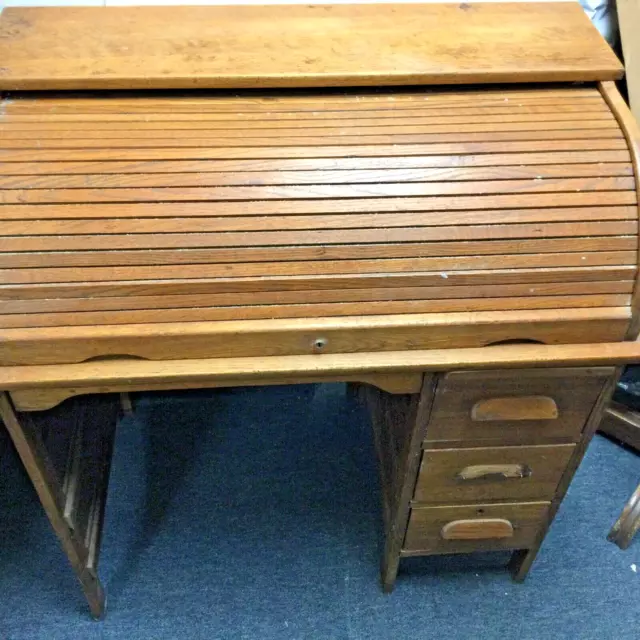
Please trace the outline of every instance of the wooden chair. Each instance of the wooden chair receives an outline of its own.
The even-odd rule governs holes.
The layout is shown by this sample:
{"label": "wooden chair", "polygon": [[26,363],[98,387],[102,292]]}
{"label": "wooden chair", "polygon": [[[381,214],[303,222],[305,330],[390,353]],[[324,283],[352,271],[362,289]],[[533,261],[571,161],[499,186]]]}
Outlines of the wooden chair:
{"label": "wooden chair", "polygon": [[607,539],[616,544],[623,550],[627,549],[636,533],[640,527],[640,484],[625,506],[620,516],[608,534]]}
{"label": "wooden chair", "polygon": [[[599,431],[635,449],[640,452],[640,413],[617,402],[613,402],[607,411],[600,426]],[[616,544],[622,549],[627,549],[640,526],[640,484],[626,504],[617,520],[608,534],[607,539]]]}

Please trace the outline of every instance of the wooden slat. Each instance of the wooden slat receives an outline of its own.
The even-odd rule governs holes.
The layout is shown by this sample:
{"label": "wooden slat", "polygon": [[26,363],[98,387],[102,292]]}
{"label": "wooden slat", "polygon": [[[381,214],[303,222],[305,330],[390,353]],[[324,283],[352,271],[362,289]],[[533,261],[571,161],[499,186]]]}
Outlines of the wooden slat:
{"label": "wooden slat", "polygon": [[581,128],[558,130],[551,133],[543,126],[538,131],[529,126],[525,131],[497,131],[446,133],[375,134],[363,136],[354,131],[351,135],[336,134],[329,136],[311,133],[304,136],[262,137],[242,135],[226,138],[221,136],[188,138],[183,137],[138,139],[134,138],[94,139],[68,138],[60,140],[50,139],[22,140],[0,139],[0,148],[5,156],[9,150],[40,150],[44,152],[57,149],[77,149],[81,150],[102,149],[137,149],[192,148],[211,147],[220,149],[224,148],[271,147],[275,148],[303,146],[316,147],[331,147],[339,145],[347,148],[362,145],[384,146],[389,145],[406,145],[508,141],[577,140],[603,139],[616,140],[624,139],[621,133],[616,127],[602,128]]}
{"label": "wooden slat", "polygon": [[105,249],[96,251],[82,250],[75,252],[56,251],[20,253],[0,253],[0,268],[38,267],[103,266],[221,263],[310,260],[331,260],[354,259],[453,256],[531,254],[562,252],[634,251],[638,240],[634,235],[623,236],[605,236],[566,238],[524,239],[514,243],[510,240],[464,241],[431,242],[427,243],[410,242],[393,244],[362,244],[307,246],[244,247],[241,253],[236,249],[183,249],[179,251],[144,249],[126,251]]}
{"label": "wooden slat", "polygon": [[299,123],[322,127],[333,121],[338,127],[357,118],[357,123],[374,125],[394,122],[399,118],[418,118],[429,121],[434,118],[446,118],[447,112],[461,121],[473,122],[475,113],[479,116],[504,115],[508,122],[509,115],[518,118],[531,113],[544,115],[568,113],[587,117],[591,114],[609,117],[610,113],[600,100],[582,100],[572,103],[565,100],[554,102],[544,101],[528,102],[520,105],[510,104],[503,97],[500,102],[483,102],[481,98],[469,99],[465,104],[400,107],[390,105],[385,108],[376,107],[344,108],[334,109],[323,107],[319,110],[301,109],[294,108],[280,111],[249,111],[240,113],[226,112],[219,113],[203,111],[186,113],[179,110],[160,112],[134,112],[80,113],[76,110],[71,110],[67,113],[37,113],[21,112],[5,114],[0,120],[0,124],[9,128],[43,130],[78,129],[89,128],[94,131],[117,129],[130,129],[139,126],[153,129],[209,129],[231,124],[252,128],[265,128],[272,124],[285,128],[299,126]]}
{"label": "wooden slat", "polygon": [[637,276],[637,266],[549,267],[537,269],[499,269],[487,271],[458,271],[440,272],[349,274],[298,276],[281,276],[218,278],[210,279],[196,278],[187,280],[118,281],[89,283],[83,282],[25,285],[0,285],[0,299],[23,299],[92,297],[188,294],[204,294],[226,292],[239,292],[309,290],[344,288],[424,286],[442,286],[444,280],[449,286],[469,285],[474,286],[531,283],[556,283],[630,280]]}
{"label": "wooden slat", "polygon": [[198,117],[173,113],[161,116],[155,112],[136,116],[129,114],[96,116],[75,114],[71,120],[69,116],[4,115],[0,119],[0,132],[9,134],[13,137],[58,137],[66,132],[73,138],[84,132],[89,137],[122,136],[132,132],[158,137],[165,133],[172,135],[183,131],[195,136],[197,132],[217,131],[230,129],[252,131],[307,129],[321,133],[325,127],[384,127],[390,125],[420,125],[426,127],[434,125],[506,122],[517,123],[532,121],[561,122],[579,121],[580,116],[590,121],[611,122],[611,113],[602,102],[582,102],[578,104],[549,104],[523,105],[515,109],[502,103],[493,106],[469,105],[464,107],[419,109],[394,109],[363,111],[354,110],[327,112],[323,111],[270,113],[271,115],[234,114],[220,115],[201,113]]}
{"label": "wooden slat", "polygon": [[[220,92],[221,105],[253,104],[258,106],[273,105],[295,101],[300,103],[345,101],[358,103],[362,97],[366,101],[413,101],[419,99],[444,99],[448,100],[467,99],[471,96],[483,95],[489,98],[500,98],[505,90],[501,87],[450,87],[433,89],[429,87],[377,87],[373,89],[362,88],[354,89],[347,88],[329,89],[301,89],[295,92],[267,92],[245,91]],[[508,88],[518,97],[525,99],[532,96],[539,97],[571,99],[576,98],[592,98],[599,95],[597,89],[589,85],[572,85],[568,87],[562,84],[539,85],[535,90],[515,86]],[[109,94],[116,102],[125,104],[136,100],[141,95],[148,97],[151,104],[168,104],[184,101],[188,104],[198,104],[209,101],[210,92],[174,91],[149,93],[145,89],[124,94]],[[44,103],[65,104],[81,100],[90,105],[93,92],[82,91],[68,92],[64,91],[34,94],[22,93],[12,95],[27,104],[43,104],[41,96],[44,96]]]}
{"label": "wooden slat", "polygon": [[165,122],[150,122],[142,119],[129,125],[121,122],[82,124],[78,122],[64,123],[55,128],[45,116],[33,124],[14,122],[9,118],[0,119],[0,131],[4,139],[40,140],[44,139],[81,138],[111,139],[131,136],[137,138],[238,136],[250,134],[262,137],[268,137],[319,134],[334,135],[349,131],[360,134],[425,132],[430,133],[459,131],[514,130],[536,129],[543,126],[549,129],[583,129],[590,125],[599,128],[610,128],[615,126],[615,118],[602,106],[592,111],[577,107],[574,111],[558,112],[549,107],[549,113],[510,112],[494,109],[497,113],[482,115],[471,109],[466,115],[455,115],[445,109],[441,115],[424,115],[420,112],[410,111],[407,115],[391,112],[395,117],[391,118],[387,112],[366,113],[357,118],[293,119],[252,120],[246,121],[233,119],[207,122],[195,121],[190,125],[178,120],[169,120]]}
{"label": "wooden slat", "polygon": [[[104,92],[109,104],[126,105],[137,102],[141,96],[147,97],[151,106],[170,105],[183,102],[188,105],[209,104],[211,95],[219,97],[220,108],[252,105],[261,108],[278,105],[282,103],[317,104],[321,105],[336,102],[343,104],[358,104],[362,101],[387,103],[444,100],[468,100],[476,96],[484,96],[489,99],[504,99],[504,91],[509,90],[511,94],[521,99],[538,98],[570,100],[575,99],[593,99],[599,96],[597,88],[589,84],[571,85],[559,83],[539,85],[534,89],[527,85],[521,86],[516,84],[508,87],[495,86],[459,87],[451,86],[434,88],[429,86],[398,87],[394,86],[377,86],[373,88],[356,87],[324,88],[301,88],[296,91],[255,91],[251,90],[194,92],[190,90],[179,90],[151,92],[144,89],[118,93]],[[10,102],[40,107],[75,104],[95,106],[91,98],[96,94],[91,90],[51,91],[35,93],[19,92],[6,94]]]}
{"label": "wooden slat", "polygon": [[462,139],[537,139],[540,132],[558,131],[552,137],[570,137],[575,130],[582,137],[592,137],[581,134],[587,129],[601,137],[617,137],[619,133],[616,121],[610,116],[605,119],[590,119],[586,113],[578,119],[554,121],[548,118],[536,121],[503,122],[499,116],[492,122],[453,123],[441,124],[427,122],[407,125],[391,120],[386,125],[367,126],[363,123],[317,128],[302,127],[278,129],[270,127],[268,122],[258,129],[249,129],[229,127],[209,130],[163,130],[159,132],[147,132],[134,130],[114,133],[73,131],[62,132],[57,135],[41,134],[28,136],[23,133],[10,135],[2,134],[0,148],[82,148],[139,146],[144,147],[206,146],[235,145],[239,141],[250,144],[268,138],[276,147],[281,142],[288,144],[317,144],[322,139],[326,139],[326,144],[335,144],[338,137],[347,144],[357,143],[358,136],[364,138],[361,142],[368,142],[386,144],[397,138],[399,142],[444,142]]}
{"label": "wooden slat", "polygon": [[134,324],[140,323],[191,322],[283,318],[304,318],[377,315],[383,314],[443,313],[477,311],[592,308],[613,307],[624,307],[630,304],[630,295],[610,295],[565,296],[509,298],[471,298],[455,300],[391,300],[348,303],[285,304],[181,309],[171,308],[163,309],[161,313],[156,310],[66,313],[28,315],[24,314],[0,315],[0,328],[29,327]]}
{"label": "wooden slat", "polygon": [[621,191],[635,189],[635,182],[633,177],[614,177],[610,178],[590,179],[579,178],[488,181],[413,183],[394,183],[358,185],[327,185],[235,187],[168,187],[161,189],[130,189],[122,188],[100,189],[12,190],[0,191],[0,204],[112,202],[196,201],[271,200],[300,199],[358,199],[382,197],[418,197],[452,195],[569,192],[598,191]]}
{"label": "wooden slat", "polygon": [[632,293],[633,280],[617,281],[537,284],[485,285],[474,286],[390,287],[358,289],[321,289],[314,291],[276,291],[186,295],[117,296],[97,298],[72,298],[24,300],[2,300],[2,314],[23,314],[144,309],[188,308],[222,306],[285,304],[396,300],[433,300],[471,298],[521,297],[542,296],[565,296]]}
{"label": "wooden slat", "polygon": [[[2,236],[71,235],[84,235],[194,233],[262,232],[271,233],[298,230],[325,230],[364,229],[389,229],[399,227],[438,227],[454,225],[515,224],[538,222],[581,222],[626,220],[635,222],[636,218],[631,207],[571,208],[562,208],[484,211],[446,212],[440,219],[420,213],[383,213],[339,215],[304,215],[236,216],[177,218],[143,218],[41,220],[27,218],[23,221],[5,221],[2,226]],[[377,241],[387,241],[386,236],[378,236]],[[581,227],[577,228],[587,235],[593,235]],[[249,240],[261,236],[248,236]],[[240,236],[224,236],[236,239]]]}
{"label": "wooden slat", "polygon": [[481,167],[500,171],[500,167],[511,167],[525,171],[527,166],[569,165],[576,168],[580,163],[631,163],[630,156],[627,150],[609,151],[598,151],[531,153],[499,153],[479,155],[441,156],[412,156],[294,159],[232,160],[197,160],[113,161],[59,162],[0,162],[0,175],[5,176],[29,175],[33,176],[83,174],[113,174],[198,173],[225,172],[237,174],[242,172],[317,171],[371,171],[407,169],[440,169]]}
{"label": "wooden slat", "polygon": [[0,176],[0,189],[24,189],[115,188],[244,186],[279,185],[358,184],[362,183],[379,184],[390,182],[459,181],[487,181],[521,179],[536,179],[590,177],[616,177],[633,176],[632,166],[628,163],[547,165],[522,167],[464,167],[444,169],[389,169],[373,171],[283,171],[238,173],[234,172],[196,173],[161,173],[58,175]]}
{"label": "wooden slat", "polygon": [[178,148],[146,149],[80,149],[0,151],[0,162],[8,162],[112,160],[151,160],[242,159],[299,158],[384,157],[418,155],[416,156],[502,153],[563,151],[628,150],[626,142],[623,138],[599,138],[563,140],[552,137],[546,140],[527,140],[496,142],[478,142],[431,144],[399,144],[387,145],[319,146],[311,147],[293,146],[273,148],[261,147],[231,147],[191,148],[187,151]]}
{"label": "wooden slat", "polygon": [[244,277],[284,276],[416,272],[441,269],[441,278],[448,279],[450,271],[531,268],[573,266],[582,267],[636,265],[635,252],[599,252],[591,254],[580,253],[496,256],[473,256],[450,258],[423,258],[372,260],[308,261],[282,262],[239,263],[192,265],[170,265],[107,267],[92,267],[81,270],[71,267],[32,269],[14,269],[0,270],[0,283],[5,284],[23,284],[136,280]]}
{"label": "wooden slat", "polygon": [[501,225],[473,225],[446,227],[416,227],[379,230],[373,229],[312,230],[263,232],[183,233],[108,235],[108,242],[103,235],[43,236],[7,236],[0,238],[0,252],[103,249],[106,241],[111,249],[226,247],[289,245],[311,245],[357,243],[435,241],[487,239],[565,237],[637,234],[639,223],[632,221],[616,222],[560,223]]}
{"label": "wooden slat", "polygon": [[490,109],[520,112],[538,108],[545,112],[550,108],[560,111],[579,107],[586,111],[603,109],[602,98],[594,88],[563,88],[558,84],[555,88],[539,89],[505,88],[497,91],[485,87],[461,91],[425,88],[417,94],[398,89],[379,90],[374,95],[360,89],[346,88],[334,91],[298,92],[267,96],[253,92],[230,93],[225,92],[203,93],[199,99],[194,99],[189,92],[157,94],[142,92],[123,94],[102,94],[100,102],[92,101],[93,93],[39,93],[37,98],[28,98],[26,93],[14,93],[0,99],[0,105],[9,119],[34,116],[54,121],[60,118],[71,121],[99,115],[108,123],[112,116],[146,117],[151,116],[172,120],[172,116],[192,120],[195,113],[201,114],[206,119],[290,119],[292,113],[307,119],[347,118],[350,113],[366,117],[373,112],[382,114],[395,110],[401,117],[411,112],[426,115],[443,115],[445,108],[454,113],[466,113],[473,107],[483,109],[479,114],[485,113]]}
{"label": "wooden slat", "polygon": [[490,222],[495,220],[520,221],[553,219],[558,207],[564,207],[568,219],[580,219],[584,214],[593,220],[606,219],[634,219],[635,193],[611,192],[555,193],[499,195],[469,197],[461,196],[456,197],[368,198],[357,200],[317,200],[187,203],[88,204],[66,205],[0,205],[0,220],[94,219],[147,218],[197,218],[239,216],[272,216],[324,214],[394,213],[409,212],[438,212],[438,219],[425,215],[420,218],[422,225],[446,222],[458,224],[478,222],[482,215],[490,216]]}
{"label": "wooden slat", "polygon": [[332,91],[318,90],[265,94],[250,91],[229,93],[199,94],[188,91],[164,93],[137,92],[133,94],[104,94],[102,101],[96,102],[92,93],[39,93],[35,98],[26,93],[13,94],[0,102],[7,113],[35,113],[45,115],[68,109],[75,113],[142,112],[146,113],[177,112],[228,112],[239,114],[256,111],[264,115],[290,111],[309,110],[318,114],[332,110],[389,109],[458,107],[471,104],[516,107],[539,103],[555,105],[588,105],[592,103],[602,104],[598,90],[588,86],[566,88],[559,84],[543,88],[516,88],[495,89],[487,86],[459,90],[451,87],[446,90],[425,87],[413,90],[400,87],[386,88],[377,87],[375,91],[347,88]]}
{"label": "wooden slat", "polygon": [[40,116],[40,121],[55,120],[60,117],[74,116],[79,119],[101,115],[106,123],[111,122],[110,116],[137,116],[142,120],[149,115],[172,120],[172,116],[191,118],[195,113],[204,115],[206,121],[219,119],[236,120],[288,120],[293,113],[303,120],[324,120],[350,118],[370,118],[372,114],[397,113],[396,117],[438,117],[447,114],[468,114],[474,106],[479,109],[478,116],[500,113],[523,114],[577,112],[610,113],[595,86],[583,89],[549,85],[548,89],[505,87],[498,91],[484,87],[459,91],[449,89],[424,87],[418,94],[396,88],[379,89],[374,95],[361,89],[349,88],[334,90],[283,92],[268,94],[261,92],[201,92],[198,99],[193,92],[149,92],[101,93],[99,101],[95,101],[95,92],[63,93],[41,92],[37,94],[13,93],[0,98],[0,106],[8,120],[24,116]]}

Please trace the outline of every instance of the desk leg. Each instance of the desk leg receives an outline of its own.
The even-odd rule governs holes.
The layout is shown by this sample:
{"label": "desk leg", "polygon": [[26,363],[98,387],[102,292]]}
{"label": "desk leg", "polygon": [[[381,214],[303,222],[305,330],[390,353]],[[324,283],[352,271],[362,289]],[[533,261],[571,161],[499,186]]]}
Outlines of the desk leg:
{"label": "desk leg", "polygon": [[434,375],[428,374],[424,376],[421,392],[414,394],[390,394],[365,384],[360,388],[370,411],[381,479],[385,541],[381,570],[382,589],[388,594],[394,588],[410,512],[410,502],[412,498],[421,454],[421,446],[432,405],[435,380]]}
{"label": "desk leg", "polygon": [[[104,591],[97,575],[97,566],[110,462],[119,406],[118,400],[112,396],[78,397],[46,412],[16,414],[7,393],[0,393],[0,416],[4,422],[53,528],[81,584],[93,616],[97,619],[104,614],[105,600]],[[62,451],[57,445],[61,442],[66,445]]]}

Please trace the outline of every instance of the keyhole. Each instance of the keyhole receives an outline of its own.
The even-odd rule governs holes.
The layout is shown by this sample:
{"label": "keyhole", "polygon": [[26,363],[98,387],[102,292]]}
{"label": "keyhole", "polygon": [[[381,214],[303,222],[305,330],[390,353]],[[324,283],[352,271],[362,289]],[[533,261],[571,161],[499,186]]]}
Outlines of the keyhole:
{"label": "keyhole", "polygon": [[314,351],[323,351],[327,344],[327,340],[324,338],[318,338],[314,340],[313,345]]}

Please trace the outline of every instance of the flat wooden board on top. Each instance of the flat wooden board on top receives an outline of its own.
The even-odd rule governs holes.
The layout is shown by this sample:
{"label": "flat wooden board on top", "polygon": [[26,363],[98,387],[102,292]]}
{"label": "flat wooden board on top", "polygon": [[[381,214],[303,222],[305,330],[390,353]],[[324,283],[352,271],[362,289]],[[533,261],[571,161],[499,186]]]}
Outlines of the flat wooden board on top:
{"label": "flat wooden board on top", "polygon": [[611,80],[622,76],[621,64],[576,2],[552,3],[422,4],[267,6],[68,7],[6,8],[0,18],[0,90],[251,88],[355,86]]}

